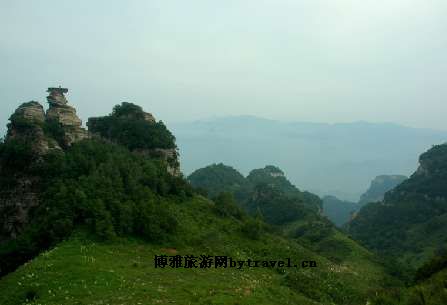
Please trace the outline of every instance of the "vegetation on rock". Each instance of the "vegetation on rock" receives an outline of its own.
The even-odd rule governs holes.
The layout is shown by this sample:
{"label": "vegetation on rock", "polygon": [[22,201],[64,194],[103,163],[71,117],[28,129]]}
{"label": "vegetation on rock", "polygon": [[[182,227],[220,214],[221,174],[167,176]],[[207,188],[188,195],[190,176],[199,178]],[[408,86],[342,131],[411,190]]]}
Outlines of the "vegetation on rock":
{"label": "vegetation on rock", "polygon": [[102,117],[94,118],[90,118],[87,124],[90,132],[98,134],[102,137],[110,140],[126,147],[130,150],[141,149],[176,149],[175,138],[162,122],[154,122],[146,120],[144,111],[138,106],[131,103],[123,103],[120,105],[116,105],[113,110],[112,114]]}
{"label": "vegetation on rock", "polygon": [[420,168],[407,180],[386,194],[383,202],[370,203],[363,207],[355,218],[348,224],[349,233],[369,248],[382,254],[394,257],[414,269],[420,266],[438,252],[445,251],[447,243],[446,235],[447,221],[447,144],[435,146],[420,157]]}

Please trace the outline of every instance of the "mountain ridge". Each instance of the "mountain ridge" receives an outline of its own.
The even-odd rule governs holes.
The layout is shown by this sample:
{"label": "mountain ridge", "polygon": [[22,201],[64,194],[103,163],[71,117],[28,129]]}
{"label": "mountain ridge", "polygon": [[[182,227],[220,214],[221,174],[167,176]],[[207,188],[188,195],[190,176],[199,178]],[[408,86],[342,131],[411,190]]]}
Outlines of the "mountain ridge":
{"label": "mountain ridge", "polygon": [[182,151],[182,169],[186,174],[212,163],[220,163],[231,164],[245,175],[253,168],[258,168],[267,164],[273,163],[287,170],[289,177],[293,183],[322,196],[334,193],[342,199],[356,202],[369,185],[371,177],[390,172],[409,176],[417,167],[417,156],[432,144],[444,142],[447,137],[447,132],[413,128],[390,124],[362,124],[286,123],[270,120],[240,117],[227,119],[226,117],[205,122],[169,124],[176,136],[178,144]]}

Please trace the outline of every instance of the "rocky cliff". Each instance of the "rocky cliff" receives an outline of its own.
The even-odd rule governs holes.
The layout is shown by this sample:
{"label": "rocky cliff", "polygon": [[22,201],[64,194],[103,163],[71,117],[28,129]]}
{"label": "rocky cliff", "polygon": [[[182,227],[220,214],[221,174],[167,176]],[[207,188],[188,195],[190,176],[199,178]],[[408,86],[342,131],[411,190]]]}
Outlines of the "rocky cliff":
{"label": "rocky cliff", "polygon": [[56,122],[61,125],[64,131],[64,135],[62,141],[64,146],[69,146],[75,142],[79,141],[88,137],[88,132],[82,127],[82,122],[77,115],[74,107],[68,105],[68,102],[64,95],[68,90],[64,88],[48,88],[49,96],[46,98],[49,104],[49,108],[46,114],[46,120]]}
{"label": "rocky cliff", "polygon": [[75,108],[69,105],[64,93],[69,91],[65,88],[48,88],[49,95],[47,99],[49,106],[46,114],[42,105],[35,101],[24,103],[18,107],[10,119],[7,136],[5,140],[6,142],[13,139],[21,139],[28,143],[33,145],[34,152],[38,154],[44,154],[52,149],[59,149],[68,147],[74,143],[88,137],[88,132],[82,126],[82,122],[77,115]]}
{"label": "rocky cliff", "polygon": [[65,95],[69,89],[59,87],[47,89],[48,94],[47,99],[49,106],[46,112],[41,104],[35,101],[24,103],[17,108],[11,117],[4,143],[0,143],[0,242],[18,236],[28,222],[32,208],[38,206],[44,177],[36,173],[36,169],[41,167],[52,153],[66,153],[68,148],[77,142],[95,135],[127,147],[131,151],[151,158],[160,160],[165,164],[167,172],[174,176],[181,175],[175,138],[161,121],[157,122],[152,114],[145,112],[137,105],[126,103],[115,106],[112,114],[104,117],[88,119],[89,132],[83,128],[81,119],[77,116],[75,108],[69,105]]}
{"label": "rocky cliff", "polygon": [[35,101],[21,104],[11,116],[7,134],[5,141],[23,141],[32,146],[32,151],[38,155],[44,154],[51,149],[60,149],[59,144],[54,139],[50,138],[45,135],[45,127],[46,119],[44,110],[42,105]]}
{"label": "rocky cliff", "polygon": [[[1,185],[0,190],[0,241],[16,237],[28,221],[30,209],[39,205],[39,185],[42,178],[35,175],[33,169],[38,167],[45,155],[52,151],[61,151],[74,143],[88,137],[87,131],[81,126],[82,122],[76,114],[76,110],[69,105],[64,95],[68,90],[63,88],[48,88],[49,95],[47,98],[49,107],[46,114],[42,105],[34,100],[20,105],[11,116],[6,137],[2,149],[2,160],[0,160]],[[17,159],[21,159],[18,165]]]}
{"label": "rocky cliff", "polygon": [[370,185],[369,189],[365,193],[361,195],[359,202],[359,207],[360,207],[370,202],[378,202],[383,200],[385,193],[393,189],[407,179],[407,177],[402,175],[382,175],[374,178]]}

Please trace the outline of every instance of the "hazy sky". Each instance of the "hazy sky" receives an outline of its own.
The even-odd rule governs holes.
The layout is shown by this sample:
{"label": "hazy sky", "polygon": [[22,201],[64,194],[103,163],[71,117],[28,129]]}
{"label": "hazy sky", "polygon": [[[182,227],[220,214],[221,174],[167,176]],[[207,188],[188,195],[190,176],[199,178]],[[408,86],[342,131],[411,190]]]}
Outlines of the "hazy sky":
{"label": "hazy sky", "polygon": [[35,99],[44,103],[47,86],[63,85],[70,89],[68,97],[82,118],[109,113],[114,105],[122,101],[136,102],[165,122],[184,121],[213,116],[249,114],[276,119],[327,122],[342,122],[363,120],[377,122],[389,121],[417,127],[428,127],[447,130],[447,0],[228,0],[223,1],[185,0],[98,1],[0,0],[0,125],[4,127],[10,114],[19,103]]}

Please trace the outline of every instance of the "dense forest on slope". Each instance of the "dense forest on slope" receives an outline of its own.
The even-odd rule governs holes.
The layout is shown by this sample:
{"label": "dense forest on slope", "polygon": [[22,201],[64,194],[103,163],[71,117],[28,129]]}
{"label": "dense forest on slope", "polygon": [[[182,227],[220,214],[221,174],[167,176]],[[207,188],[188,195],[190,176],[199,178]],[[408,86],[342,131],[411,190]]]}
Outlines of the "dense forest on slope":
{"label": "dense forest on slope", "polygon": [[270,165],[262,169],[255,169],[245,178],[238,171],[231,167],[223,164],[214,164],[197,170],[188,177],[188,180],[195,188],[204,190],[212,199],[220,192],[226,192],[234,196],[238,205],[242,208],[250,215],[260,217],[269,224],[276,225],[283,225],[318,213],[321,208],[321,201],[316,195],[298,190],[284,175],[283,171],[276,167]]}
{"label": "dense forest on slope", "polygon": [[[3,244],[0,250],[1,272],[3,273],[11,270],[42,250],[54,245],[59,241],[69,236],[76,226],[82,226],[95,233],[98,237],[107,239],[116,236],[131,234],[150,240],[164,238],[176,228],[176,220],[170,214],[163,202],[171,200],[179,200],[192,195],[191,188],[181,179],[168,174],[160,161],[146,159],[130,153],[123,147],[96,140],[85,140],[74,145],[63,153],[59,152],[50,153],[42,157],[38,163],[34,161],[32,155],[23,156],[30,153],[25,143],[8,142],[0,145],[1,174],[2,180],[1,186],[2,192],[8,191],[18,183],[17,176],[24,177],[28,176],[39,177],[39,182],[36,190],[39,194],[40,205],[35,208],[30,216],[31,221],[18,238]],[[8,217],[7,211],[1,217]],[[10,161],[17,160],[19,164]]]}
{"label": "dense forest on slope", "polygon": [[[231,188],[228,186],[244,185],[245,196],[238,196],[235,203],[250,215],[262,220],[271,225],[277,233],[285,236],[301,244],[325,257],[336,264],[344,266],[369,266],[374,260],[374,264],[379,264],[379,260],[338,229],[326,218],[321,215],[321,201],[317,196],[307,192],[302,192],[287,180],[282,170],[273,166],[267,166],[262,169],[256,169],[251,172],[246,179],[249,183],[250,188],[246,188],[246,183],[240,183],[243,176],[231,167],[220,164],[218,166],[212,165],[198,170],[189,176],[188,179],[194,187],[214,190],[219,188],[228,192]],[[208,177],[222,176],[229,172],[238,179],[231,182],[230,175],[224,175],[229,179],[217,179],[215,184],[210,185],[201,183]],[[241,191],[237,188],[233,188],[234,195]],[[198,173],[200,173],[201,180],[196,180]]]}
{"label": "dense forest on slope", "polygon": [[[262,169],[252,171],[264,179],[252,180],[258,182],[253,188],[244,201],[237,202],[246,212],[262,219],[273,226],[277,233],[284,235],[313,251],[323,256],[339,266],[368,266],[371,261],[381,262],[386,268],[387,272],[399,278],[410,285],[407,289],[400,285],[398,281],[393,282],[389,281],[384,282],[384,287],[368,299],[370,304],[379,305],[440,304],[439,301],[445,299],[444,290],[439,291],[435,289],[445,286],[442,275],[445,267],[442,263],[432,263],[422,267],[415,272],[417,266],[407,265],[401,258],[405,255],[411,255],[411,249],[402,251],[402,256],[398,257],[392,253],[379,251],[380,259],[369,253],[317,212],[304,206],[301,201],[294,200],[292,196],[287,196],[287,190],[291,189],[289,183],[283,183],[285,178],[282,171],[276,168],[266,167],[266,171]],[[391,237],[388,245],[394,247],[399,246],[398,238]],[[379,227],[385,224],[390,225],[390,219],[386,218],[376,226]],[[414,236],[414,242],[424,242],[424,236]],[[432,240],[434,246],[442,245],[443,239]],[[228,190],[224,184],[232,182],[230,180],[220,181],[222,189]],[[419,260],[424,263],[429,259],[431,254],[427,254]],[[208,167],[200,170],[202,178],[206,176]],[[376,235],[385,235],[384,240],[389,236],[386,232],[380,231]],[[368,204],[364,209],[374,206],[374,204]],[[431,278],[434,273],[441,274]],[[408,215],[409,219],[416,215]],[[414,279],[419,281],[413,285]],[[236,175],[240,180],[242,175]],[[226,166],[220,165],[221,170]],[[413,214],[407,209],[406,213]],[[278,179],[279,183],[275,183],[275,179]],[[376,247],[371,249],[377,251]],[[213,171],[217,170],[213,166]]]}
{"label": "dense forest on slope", "polygon": [[[272,165],[253,170],[245,177],[233,168],[220,163],[197,170],[186,179],[177,171],[169,167],[171,160],[178,169],[175,138],[163,124],[134,104],[126,103],[116,106],[110,115],[89,120],[90,134],[83,130],[74,108],[65,105],[62,94],[60,104],[53,105],[53,113],[67,106],[68,115],[52,117],[44,114],[42,106],[38,102],[23,103],[11,117],[6,139],[0,143],[0,273],[1,304],[11,304],[37,302],[45,304],[88,304],[106,300],[110,304],[148,302],[159,305],[177,302],[232,304],[237,300],[241,304],[364,304],[383,305],[438,304],[446,298],[440,289],[445,286],[445,232],[446,222],[445,179],[446,146],[437,146],[421,156],[418,172],[385,195],[384,201],[366,204],[348,226],[350,234],[368,248],[379,253],[380,257],[361,246],[322,215],[322,201],[317,195],[299,189],[290,182],[281,169]],[[199,270],[159,270],[151,264],[150,257],[162,253],[188,255],[194,254],[227,255],[239,259],[253,258],[263,260],[292,258],[298,262],[313,261],[318,265],[314,268],[284,268],[248,269],[244,272],[227,269]],[[412,268],[414,277],[411,283],[405,264]],[[405,289],[395,275],[411,285]]]}
{"label": "dense forest on slope", "polygon": [[[386,272],[375,256],[336,230],[319,216],[321,204],[317,196],[300,191],[291,185],[280,170],[271,166],[254,172],[246,179],[221,165],[213,168],[215,184],[213,201],[201,196],[203,190],[196,190],[180,175],[169,173],[165,159],[142,153],[139,149],[158,149],[157,144],[147,144],[139,138],[141,130],[144,139],[146,127],[156,124],[155,119],[135,105],[123,104],[115,107],[111,115],[126,127],[122,132],[133,135],[125,138],[113,125],[114,119],[99,119],[101,127],[89,136],[80,128],[72,129],[56,120],[50,126],[39,103],[23,105],[13,118],[7,138],[0,145],[0,155],[2,226],[0,257],[2,277],[0,281],[0,303],[89,304],[101,301],[113,304],[146,302],[161,304],[184,301],[193,303],[244,304],[353,304],[363,303],[386,283],[396,283]],[[230,255],[235,259],[273,260],[291,258],[299,264],[303,261],[316,261],[317,267],[308,269],[275,267],[261,269],[165,270],[155,269],[151,261],[154,254]],[[241,206],[229,191],[240,189],[247,206]],[[175,149],[174,137],[163,131],[160,137],[173,142],[159,149]],[[337,240],[344,241],[343,251],[330,251]],[[79,122],[72,108],[69,122]],[[57,145],[57,135],[61,135],[62,145]],[[73,136],[67,141],[66,132],[71,132]],[[218,173],[220,169],[228,170],[225,174]],[[25,202],[27,210],[20,210]]]}
{"label": "dense forest on slope", "polygon": [[205,168],[199,169],[197,170],[188,177],[189,182],[198,189],[205,191],[207,196],[211,198],[216,197],[219,193],[226,192],[232,193],[237,197],[244,198],[251,187],[250,183],[238,171],[231,167],[221,163],[211,165]]}
{"label": "dense forest on slope", "polygon": [[401,262],[414,268],[418,267],[433,256],[447,251],[447,156],[447,143],[433,147],[420,157],[420,167],[410,178],[386,194],[383,202],[371,203],[363,207],[355,218],[349,223],[349,231],[352,236],[362,242],[365,246],[378,252],[398,258]]}
{"label": "dense forest on slope", "polygon": [[285,176],[283,171],[275,166],[269,165],[264,168],[252,170],[246,178],[232,167],[219,163],[221,164],[213,164],[195,171],[188,176],[188,180],[194,187],[205,190],[210,198],[221,192],[232,192],[241,204],[249,200],[258,185],[262,185],[268,187],[273,188],[282,194],[300,204],[316,212],[321,210],[322,204],[319,197],[306,191],[301,191],[292,184]]}
{"label": "dense forest on slope", "polygon": [[396,289],[391,288],[383,289],[370,299],[372,305],[432,305],[447,304],[447,256],[445,255],[437,255],[417,269],[415,279],[408,287]]}
{"label": "dense forest on slope", "polygon": [[98,134],[102,137],[116,142],[126,147],[131,150],[140,149],[152,149],[156,148],[163,149],[169,149],[176,148],[175,142],[175,138],[161,121],[157,122],[152,118],[148,118],[140,106],[135,105],[131,103],[123,103],[120,105],[116,105],[110,115],[96,118],[90,118],[88,122],[89,131]]}

